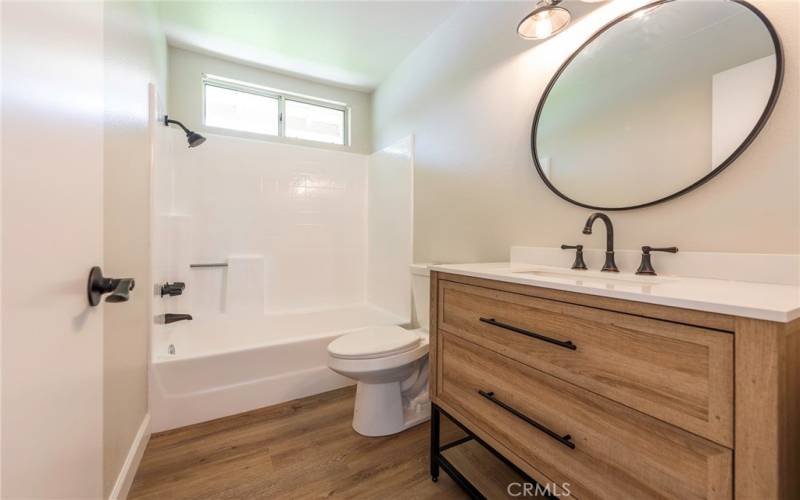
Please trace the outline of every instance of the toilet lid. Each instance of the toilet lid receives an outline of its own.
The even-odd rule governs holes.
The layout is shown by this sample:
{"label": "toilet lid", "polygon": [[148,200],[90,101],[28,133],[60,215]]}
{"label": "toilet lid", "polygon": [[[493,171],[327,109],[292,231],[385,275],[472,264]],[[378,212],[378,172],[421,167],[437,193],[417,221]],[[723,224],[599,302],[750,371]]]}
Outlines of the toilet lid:
{"label": "toilet lid", "polygon": [[398,326],[380,326],[367,328],[341,336],[329,344],[328,351],[334,357],[345,359],[367,359],[381,357],[405,352],[419,345],[421,337]]}

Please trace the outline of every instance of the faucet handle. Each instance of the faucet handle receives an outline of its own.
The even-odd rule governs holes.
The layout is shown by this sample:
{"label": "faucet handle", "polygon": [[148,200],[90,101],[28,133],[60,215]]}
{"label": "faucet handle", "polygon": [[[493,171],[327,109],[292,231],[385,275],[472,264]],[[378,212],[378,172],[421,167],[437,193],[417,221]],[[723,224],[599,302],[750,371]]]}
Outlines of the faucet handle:
{"label": "faucet handle", "polygon": [[562,244],[561,249],[576,249],[576,256],[571,268],[579,270],[586,270],[587,268],[586,264],[583,258],[583,245],[570,245]]}
{"label": "faucet handle", "polygon": [[656,248],[648,246],[643,246],[642,249],[643,253],[657,252],[661,252],[676,253],[679,251],[678,247],[666,247]]}
{"label": "faucet handle", "polygon": [[160,291],[160,296],[162,297],[166,295],[173,296],[177,296],[182,294],[186,286],[184,282],[177,282],[171,283],[167,282],[161,286]]}
{"label": "faucet handle", "polygon": [[636,272],[637,275],[657,275],[652,265],[651,258],[651,252],[661,252],[676,253],[680,250],[676,247],[666,247],[656,248],[648,246],[642,246],[642,256],[640,265]]}

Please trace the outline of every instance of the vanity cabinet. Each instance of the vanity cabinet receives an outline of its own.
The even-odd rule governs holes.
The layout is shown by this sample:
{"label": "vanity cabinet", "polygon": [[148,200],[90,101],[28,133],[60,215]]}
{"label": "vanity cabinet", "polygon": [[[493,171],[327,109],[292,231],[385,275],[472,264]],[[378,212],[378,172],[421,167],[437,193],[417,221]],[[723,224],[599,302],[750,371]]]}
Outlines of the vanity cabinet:
{"label": "vanity cabinet", "polygon": [[431,272],[431,390],[435,419],[441,410],[524,473],[542,484],[567,485],[573,498],[604,498],[745,499],[800,498],[800,432],[800,323],[777,323],[602,297],[439,272]]}

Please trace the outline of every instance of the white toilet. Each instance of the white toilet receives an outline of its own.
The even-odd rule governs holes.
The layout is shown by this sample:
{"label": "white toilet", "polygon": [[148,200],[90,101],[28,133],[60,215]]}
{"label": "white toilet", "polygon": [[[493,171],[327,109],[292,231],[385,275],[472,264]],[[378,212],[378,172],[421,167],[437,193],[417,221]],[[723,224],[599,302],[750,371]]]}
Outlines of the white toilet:
{"label": "white toilet", "polygon": [[428,388],[429,271],[426,265],[411,265],[413,300],[420,329],[409,330],[396,326],[370,327],[339,337],[328,345],[328,366],[335,372],[358,381],[352,428],[364,436],[381,436],[394,434],[428,420],[430,416],[430,402]]}

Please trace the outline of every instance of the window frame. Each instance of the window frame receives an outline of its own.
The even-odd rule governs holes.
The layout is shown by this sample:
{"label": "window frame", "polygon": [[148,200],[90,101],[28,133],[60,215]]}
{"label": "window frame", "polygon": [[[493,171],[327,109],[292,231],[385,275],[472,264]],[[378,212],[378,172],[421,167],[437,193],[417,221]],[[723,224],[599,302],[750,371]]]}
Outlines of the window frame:
{"label": "window frame", "polygon": [[[233,133],[264,137],[275,137],[285,140],[327,145],[348,147],[351,145],[350,138],[350,108],[349,104],[274,89],[258,85],[203,73],[201,80],[202,90],[202,124],[206,129],[228,131]],[[236,91],[274,99],[278,100],[278,135],[260,133],[207,125],[206,112],[206,86],[211,86],[228,90]],[[290,137],[286,137],[286,121],[285,117],[287,100],[310,105],[341,111],[343,116],[343,143],[337,143]]]}

